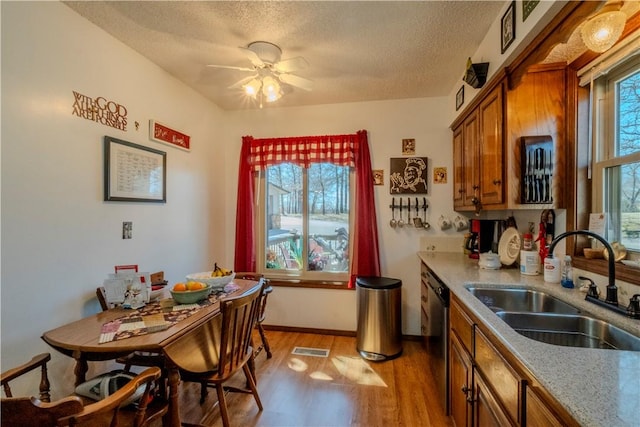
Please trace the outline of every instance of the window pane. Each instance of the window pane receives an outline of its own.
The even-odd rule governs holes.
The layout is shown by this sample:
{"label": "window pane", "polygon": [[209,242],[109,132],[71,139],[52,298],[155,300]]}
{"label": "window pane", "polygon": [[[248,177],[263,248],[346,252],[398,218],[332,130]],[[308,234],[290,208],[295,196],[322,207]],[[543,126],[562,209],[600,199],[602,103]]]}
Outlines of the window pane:
{"label": "window pane", "polygon": [[266,215],[267,247],[265,252],[267,269],[285,269],[299,271],[303,268],[302,239],[303,224],[302,213],[302,193],[303,187],[302,168],[291,164],[283,164],[267,168],[266,201]]}
{"label": "window pane", "polygon": [[617,87],[617,109],[616,146],[616,156],[623,156],[640,151],[640,70],[618,82]]}
{"label": "window pane", "polygon": [[609,241],[620,241],[628,250],[640,251],[640,162],[636,162],[608,168],[605,173],[605,193],[607,197],[606,210],[609,215]]}
{"label": "window pane", "polygon": [[308,173],[308,190],[307,203],[309,215],[308,228],[309,232],[308,243],[308,269],[314,271],[324,271],[347,272],[349,268],[349,168],[325,163],[311,164]]}

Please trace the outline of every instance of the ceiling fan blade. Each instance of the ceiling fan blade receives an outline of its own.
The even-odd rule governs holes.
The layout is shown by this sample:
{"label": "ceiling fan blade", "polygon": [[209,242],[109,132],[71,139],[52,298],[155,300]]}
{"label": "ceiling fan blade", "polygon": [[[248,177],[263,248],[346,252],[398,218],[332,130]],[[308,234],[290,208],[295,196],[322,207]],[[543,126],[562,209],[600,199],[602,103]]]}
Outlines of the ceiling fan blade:
{"label": "ceiling fan blade", "polygon": [[244,85],[249,82],[253,79],[259,76],[255,75],[254,75],[242,79],[240,80],[228,87],[230,89],[234,89],[242,87]]}
{"label": "ceiling fan blade", "polygon": [[241,47],[240,48],[245,54],[252,64],[257,68],[261,68],[265,66],[266,65],[260,57],[252,50],[247,48]]}
{"label": "ceiling fan blade", "polygon": [[295,75],[289,74],[279,74],[279,78],[282,82],[302,89],[307,91],[311,91],[313,87],[313,81]]}
{"label": "ceiling fan blade", "polygon": [[242,67],[234,66],[218,65],[212,64],[208,64],[207,67],[217,68],[230,69],[242,71],[255,71],[255,69],[254,68]]}
{"label": "ceiling fan blade", "polygon": [[283,60],[275,64],[274,65],[274,69],[279,72],[284,73],[293,72],[305,68],[309,65],[307,61],[302,57],[297,57],[289,59]]}

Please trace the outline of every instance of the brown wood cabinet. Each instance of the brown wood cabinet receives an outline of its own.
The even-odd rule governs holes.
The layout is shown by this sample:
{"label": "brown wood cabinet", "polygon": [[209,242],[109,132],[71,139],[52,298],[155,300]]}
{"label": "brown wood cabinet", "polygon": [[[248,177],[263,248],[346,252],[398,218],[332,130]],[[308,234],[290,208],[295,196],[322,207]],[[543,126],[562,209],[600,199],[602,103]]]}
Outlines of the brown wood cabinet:
{"label": "brown wood cabinet", "polygon": [[470,426],[544,426],[577,425],[574,419],[541,387],[539,383],[529,372],[500,342],[483,324],[467,311],[453,294],[450,306],[450,380],[449,387],[451,407],[451,417],[455,427]]}
{"label": "brown wood cabinet", "polygon": [[471,357],[455,333],[450,333],[450,402],[451,416],[453,423],[456,427],[464,427],[472,425],[472,404],[473,398],[472,383],[473,367]]}
{"label": "brown wood cabinet", "polygon": [[504,151],[504,92],[505,84],[500,81],[477,106],[465,114],[461,120],[455,124],[453,129],[454,209],[462,211],[467,210],[496,209],[504,207],[505,192]]}

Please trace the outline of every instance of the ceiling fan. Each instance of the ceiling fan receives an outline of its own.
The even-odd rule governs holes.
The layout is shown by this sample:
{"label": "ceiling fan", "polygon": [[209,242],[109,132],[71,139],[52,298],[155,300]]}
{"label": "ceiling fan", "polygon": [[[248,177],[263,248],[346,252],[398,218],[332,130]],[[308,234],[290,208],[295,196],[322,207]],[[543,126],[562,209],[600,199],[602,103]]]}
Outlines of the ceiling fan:
{"label": "ceiling fan", "polygon": [[240,49],[244,52],[251,63],[252,67],[245,67],[211,64],[207,67],[222,68],[250,72],[254,74],[240,80],[228,88],[233,89],[242,87],[246,94],[255,98],[260,97],[261,106],[263,97],[267,102],[272,102],[282,97],[282,83],[308,91],[312,91],[313,81],[290,73],[308,67],[307,61],[302,57],[281,60],[282,51],[278,46],[272,43],[263,41],[255,41]]}

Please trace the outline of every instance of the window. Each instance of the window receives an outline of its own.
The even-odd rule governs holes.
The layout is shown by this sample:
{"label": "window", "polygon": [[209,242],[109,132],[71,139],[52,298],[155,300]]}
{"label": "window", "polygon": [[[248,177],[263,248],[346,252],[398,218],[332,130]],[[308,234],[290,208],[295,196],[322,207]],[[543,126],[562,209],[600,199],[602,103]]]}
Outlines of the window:
{"label": "window", "polygon": [[263,272],[270,275],[333,280],[348,280],[350,243],[349,241],[351,195],[350,188],[350,168],[329,163],[312,163],[308,169],[291,163],[283,163],[267,167],[261,186],[264,191],[263,213],[260,217],[263,232],[264,250],[257,258],[263,260],[262,264]]}
{"label": "window", "polygon": [[595,106],[596,128],[594,150],[594,212],[607,212],[607,241],[612,242],[621,242],[631,253],[631,258],[640,257],[640,58],[636,56],[611,70],[608,74],[596,80],[594,88],[594,99],[598,100]]}

